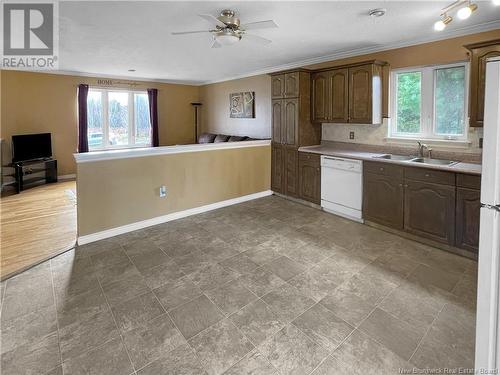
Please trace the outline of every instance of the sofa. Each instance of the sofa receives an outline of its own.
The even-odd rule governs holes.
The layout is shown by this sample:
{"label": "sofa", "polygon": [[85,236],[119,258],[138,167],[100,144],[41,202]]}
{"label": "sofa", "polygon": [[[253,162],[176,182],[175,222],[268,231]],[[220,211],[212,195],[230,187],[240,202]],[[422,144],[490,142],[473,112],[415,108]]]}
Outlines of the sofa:
{"label": "sofa", "polygon": [[258,140],[258,139],[245,136],[237,136],[231,135],[233,136],[223,134],[203,133],[199,135],[198,139],[198,143],[201,144],[209,143],[232,142],[247,141],[254,140]]}

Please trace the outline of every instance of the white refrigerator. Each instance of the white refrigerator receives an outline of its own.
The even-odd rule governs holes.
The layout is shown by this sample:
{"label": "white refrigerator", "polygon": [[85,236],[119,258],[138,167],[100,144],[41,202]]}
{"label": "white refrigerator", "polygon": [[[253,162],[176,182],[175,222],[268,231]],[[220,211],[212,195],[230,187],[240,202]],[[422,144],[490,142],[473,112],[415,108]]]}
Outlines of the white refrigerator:
{"label": "white refrigerator", "polygon": [[[478,287],[476,325],[476,343],[475,366],[479,373],[496,373],[500,367],[500,231],[500,57],[489,59],[486,65],[486,76],[483,142],[483,152],[481,186],[481,204],[478,273]],[[479,372],[484,370],[494,372]]]}

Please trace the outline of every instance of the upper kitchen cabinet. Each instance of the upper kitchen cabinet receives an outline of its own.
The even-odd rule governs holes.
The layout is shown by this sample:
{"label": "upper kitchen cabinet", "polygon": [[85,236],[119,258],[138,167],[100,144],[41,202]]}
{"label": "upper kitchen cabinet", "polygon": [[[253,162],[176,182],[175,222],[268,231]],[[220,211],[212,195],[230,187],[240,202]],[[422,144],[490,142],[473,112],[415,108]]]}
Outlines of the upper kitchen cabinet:
{"label": "upper kitchen cabinet", "polygon": [[278,99],[283,98],[284,94],[285,80],[285,75],[283,74],[279,74],[277,75],[273,75],[271,78],[271,93],[272,99]]}
{"label": "upper kitchen cabinet", "polygon": [[300,87],[299,80],[299,72],[290,72],[292,73],[287,73],[283,76],[285,76],[284,83],[284,97],[287,98],[291,98],[298,97],[299,95],[299,85]]}
{"label": "upper kitchen cabinet", "polygon": [[300,87],[301,75],[299,71],[295,71],[291,72],[283,73],[272,75],[271,80],[271,93],[272,99],[288,98],[292,98],[299,97],[300,93]]}
{"label": "upper kitchen cabinet", "polygon": [[472,44],[464,46],[470,51],[470,80],[469,107],[470,127],[483,127],[484,104],[485,90],[485,79],[486,61],[488,58],[500,56],[500,39]]}
{"label": "upper kitchen cabinet", "polygon": [[316,72],[312,78],[312,104],[313,122],[319,122],[365,124],[380,124],[382,120],[382,67],[386,64],[378,61],[369,61]]}

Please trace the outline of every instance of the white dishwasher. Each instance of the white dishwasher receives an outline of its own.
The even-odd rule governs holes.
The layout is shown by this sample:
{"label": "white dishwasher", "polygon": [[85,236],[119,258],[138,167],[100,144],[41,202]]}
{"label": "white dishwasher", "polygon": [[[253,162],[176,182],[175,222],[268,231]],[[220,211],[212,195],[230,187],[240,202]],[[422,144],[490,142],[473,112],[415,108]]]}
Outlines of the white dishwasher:
{"label": "white dishwasher", "polygon": [[321,155],[321,205],[324,210],[362,223],[362,161]]}

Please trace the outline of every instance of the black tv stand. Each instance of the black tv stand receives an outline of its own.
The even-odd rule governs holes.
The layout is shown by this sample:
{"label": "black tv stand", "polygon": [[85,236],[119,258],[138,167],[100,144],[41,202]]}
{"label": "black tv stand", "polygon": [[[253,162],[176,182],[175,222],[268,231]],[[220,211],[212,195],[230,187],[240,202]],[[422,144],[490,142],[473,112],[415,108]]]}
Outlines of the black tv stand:
{"label": "black tv stand", "polygon": [[47,159],[41,159],[17,162],[13,162],[11,165],[14,169],[15,184],[16,192],[19,193],[34,184],[44,180],[47,183],[57,182],[57,160],[49,158]]}

